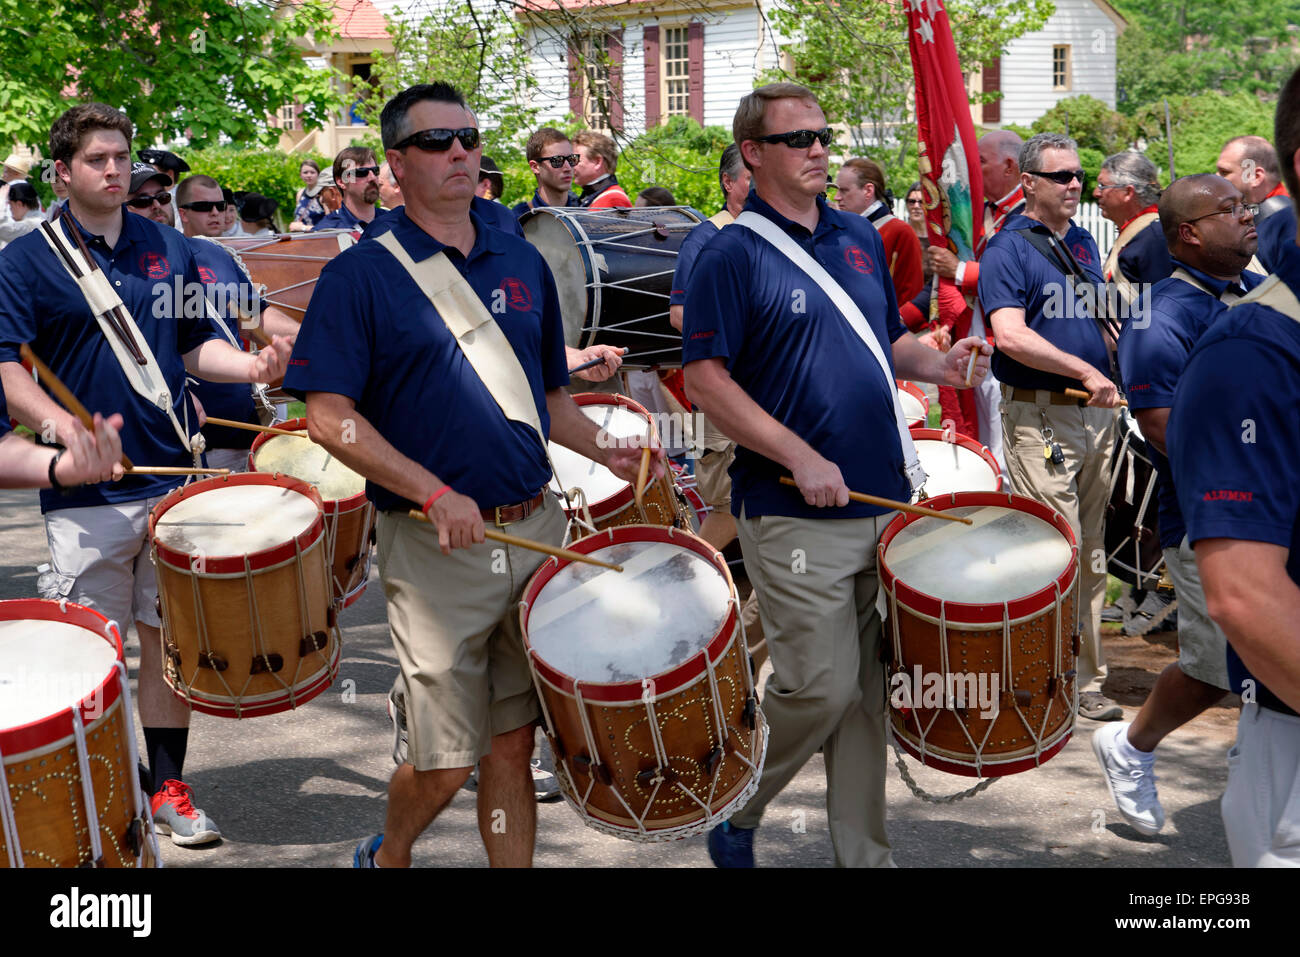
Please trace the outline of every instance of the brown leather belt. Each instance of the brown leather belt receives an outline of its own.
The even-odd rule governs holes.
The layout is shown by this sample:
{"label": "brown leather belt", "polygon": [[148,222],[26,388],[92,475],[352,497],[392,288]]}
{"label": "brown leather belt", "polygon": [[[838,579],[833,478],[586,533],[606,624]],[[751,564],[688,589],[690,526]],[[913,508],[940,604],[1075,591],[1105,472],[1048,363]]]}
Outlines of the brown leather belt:
{"label": "brown leather belt", "polygon": [[485,522],[491,523],[499,527],[523,520],[544,506],[546,490],[544,489],[531,499],[517,504],[487,509],[481,509],[481,514]]}
{"label": "brown leather belt", "polygon": [[1010,389],[1010,400],[1039,404],[1038,394],[1046,391],[1051,405],[1060,405],[1082,407],[1087,406],[1087,400],[1067,396],[1061,393],[1044,390],[1039,390],[1005,387]]}

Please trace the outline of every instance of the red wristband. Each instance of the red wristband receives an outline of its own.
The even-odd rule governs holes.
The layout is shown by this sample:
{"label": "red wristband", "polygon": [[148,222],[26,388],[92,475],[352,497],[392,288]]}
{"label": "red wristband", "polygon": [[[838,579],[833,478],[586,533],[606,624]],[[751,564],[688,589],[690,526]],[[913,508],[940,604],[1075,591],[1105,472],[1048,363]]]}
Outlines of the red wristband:
{"label": "red wristband", "polygon": [[424,503],[422,511],[427,514],[432,505],[438,498],[446,493],[451,491],[450,485],[445,485],[429,496]]}

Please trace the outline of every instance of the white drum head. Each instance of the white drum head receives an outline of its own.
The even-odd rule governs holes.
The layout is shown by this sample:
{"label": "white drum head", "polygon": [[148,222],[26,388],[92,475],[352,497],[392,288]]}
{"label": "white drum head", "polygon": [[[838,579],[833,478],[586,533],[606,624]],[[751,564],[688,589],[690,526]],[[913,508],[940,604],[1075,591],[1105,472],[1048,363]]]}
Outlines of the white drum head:
{"label": "white drum head", "polygon": [[915,445],[920,461],[927,474],[925,485],[925,494],[931,497],[961,491],[998,491],[998,477],[989,464],[979,453],[958,443],[931,439],[917,439]]}
{"label": "white drum head", "polygon": [[538,656],[557,670],[579,681],[611,683],[637,680],[665,672],[692,657],[713,639],[729,611],[730,590],[719,570],[691,549],[664,542],[628,542],[594,550],[590,556],[625,567],[622,573],[576,562],[561,569],[545,584],[530,608],[528,620],[529,642]]}
{"label": "white drum head", "polygon": [[916,425],[926,426],[927,412],[922,402],[909,392],[900,388],[898,392],[901,408],[909,426]]}
{"label": "white drum head", "polygon": [[213,557],[248,555],[285,543],[307,530],[321,513],[321,508],[307,496],[291,489],[275,485],[240,484],[207,490],[183,500],[166,511],[156,524],[156,536],[167,547],[186,554]]}
{"label": "white drum head", "polygon": [[[558,492],[576,487],[583,489],[589,504],[602,501],[614,495],[630,484],[594,461],[555,443],[548,443],[555,472],[549,487]],[[605,402],[580,405],[583,414],[606,430],[613,439],[644,438],[649,423],[643,415],[621,406]]]}
{"label": "white drum head", "polygon": [[554,277],[559,298],[566,342],[571,347],[579,348],[587,318],[588,296],[586,271],[582,250],[571,232],[556,215],[542,212],[529,217],[523,226],[526,239],[542,254]]}
{"label": "white drum head", "polygon": [[315,486],[324,501],[346,500],[365,491],[365,478],[334,458],[329,452],[306,437],[274,435],[260,445],[253,457],[256,471],[268,474],[278,472],[289,475]]}
{"label": "white drum head", "polygon": [[117,651],[112,643],[84,628],[69,623],[37,620],[0,620],[0,728],[14,728],[58,714],[84,699],[106,678],[114,666]]}
{"label": "white drum head", "polygon": [[1000,506],[968,506],[945,510],[945,513],[974,519],[971,526],[934,519],[921,519],[910,524],[894,537],[885,551],[884,561],[900,582],[923,594],[950,601],[977,603],[1004,602],[1023,598],[1051,584],[1067,569],[1073,557],[1069,542],[1054,525],[1021,510]]}

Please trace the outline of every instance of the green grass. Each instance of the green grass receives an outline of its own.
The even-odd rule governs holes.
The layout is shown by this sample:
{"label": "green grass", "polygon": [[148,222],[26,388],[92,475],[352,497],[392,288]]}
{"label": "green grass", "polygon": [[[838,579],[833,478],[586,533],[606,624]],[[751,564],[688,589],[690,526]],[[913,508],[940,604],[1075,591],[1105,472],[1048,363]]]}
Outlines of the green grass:
{"label": "green grass", "polygon": [[1124,588],[1124,584],[1120,579],[1108,574],[1107,578],[1105,604],[1109,605],[1114,603],[1120,596]]}
{"label": "green grass", "polygon": [[301,401],[290,402],[287,408],[287,418],[291,419],[305,417],[305,403]]}

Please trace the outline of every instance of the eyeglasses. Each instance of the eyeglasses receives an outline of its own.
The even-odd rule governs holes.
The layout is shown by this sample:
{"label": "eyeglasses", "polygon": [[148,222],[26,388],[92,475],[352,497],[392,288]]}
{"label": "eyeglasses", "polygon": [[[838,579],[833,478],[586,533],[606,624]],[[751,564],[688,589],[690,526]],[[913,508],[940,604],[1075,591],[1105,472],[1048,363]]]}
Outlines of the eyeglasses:
{"label": "eyeglasses", "polygon": [[1243,212],[1249,212],[1253,218],[1257,216],[1260,208],[1258,204],[1248,203],[1236,203],[1229,209],[1221,209],[1184,221],[1188,223],[1192,223],[1208,217],[1220,215],[1228,215],[1234,218],[1240,218]]}
{"label": "eyeglasses", "polygon": [[924,200],[919,198],[917,199],[906,199],[904,203],[908,206],[914,206],[912,205],[920,206],[924,206]]}
{"label": "eyeglasses", "polygon": [[1041,171],[1024,171],[1032,175],[1040,176],[1067,187],[1076,178],[1082,187],[1086,179],[1086,172],[1080,168],[1075,170]]}
{"label": "eyeglasses", "polygon": [[1101,191],[1112,189],[1121,189],[1128,188],[1129,184],[1103,184],[1099,182],[1095,187],[1096,190]]}
{"label": "eyeglasses", "polygon": [[146,209],[155,203],[165,207],[170,204],[172,200],[171,194],[164,191],[155,194],[140,195],[126,201],[124,204],[136,209]]}
{"label": "eyeglasses", "polygon": [[767,143],[782,143],[794,149],[810,149],[815,139],[824,147],[829,145],[833,134],[828,126],[816,131],[810,130],[798,130],[775,134],[771,134],[755,138],[758,142]]}
{"label": "eyeglasses", "polygon": [[557,155],[546,157],[542,157],[539,161],[549,163],[552,168],[557,170],[562,168],[565,163],[572,167],[576,167],[580,159],[577,153],[566,155]]}
{"label": "eyeglasses", "polygon": [[183,204],[179,204],[179,208],[204,213],[213,211],[224,212],[228,203],[224,200],[220,201],[195,201]]}
{"label": "eyeglasses", "polygon": [[394,145],[393,149],[400,150],[412,145],[425,152],[442,152],[450,149],[453,139],[458,139],[465,150],[470,151],[479,145],[480,137],[479,130],[475,128],[448,129],[442,128],[435,128],[416,132]]}
{"label": "eyeglasses", "polygon": [[350,175],[356,179],[365,179],[373,176],[378,177],[380,166],[367,166],[365,167],[354,167],[349,170],[344,170],[343,175],[345,179]]}

